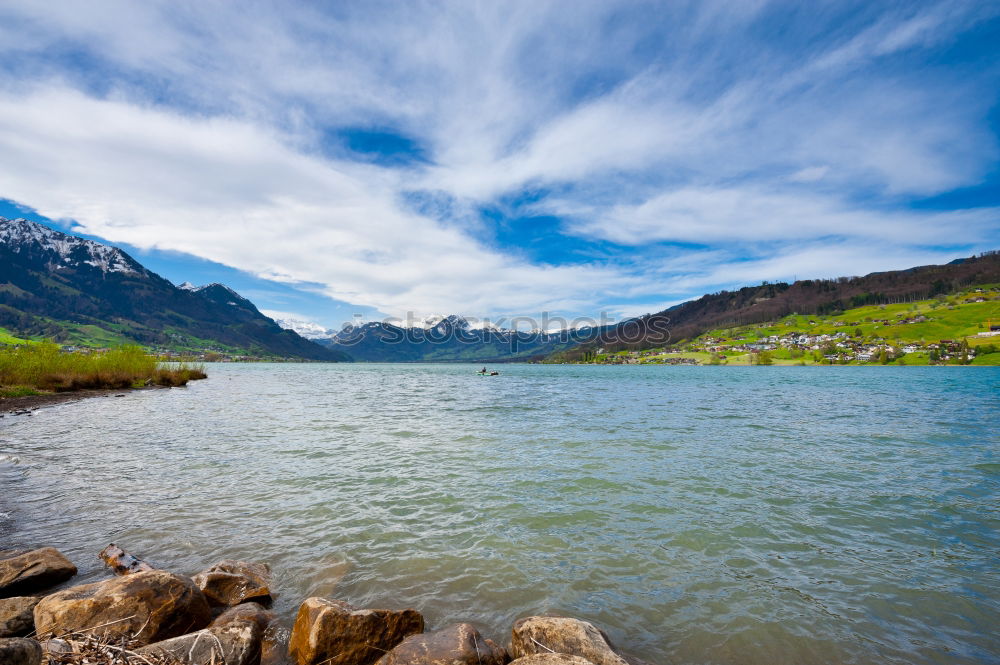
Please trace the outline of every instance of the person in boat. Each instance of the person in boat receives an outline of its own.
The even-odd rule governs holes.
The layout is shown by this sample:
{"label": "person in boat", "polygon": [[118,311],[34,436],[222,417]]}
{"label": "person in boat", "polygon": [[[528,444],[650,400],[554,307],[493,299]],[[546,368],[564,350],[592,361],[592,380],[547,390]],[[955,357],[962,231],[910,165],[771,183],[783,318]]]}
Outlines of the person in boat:
{"label": "person in boat", "polygon": [[488,368],[484,367],[480,370],[480,373],[485,374],[489,371],[486,369]]}

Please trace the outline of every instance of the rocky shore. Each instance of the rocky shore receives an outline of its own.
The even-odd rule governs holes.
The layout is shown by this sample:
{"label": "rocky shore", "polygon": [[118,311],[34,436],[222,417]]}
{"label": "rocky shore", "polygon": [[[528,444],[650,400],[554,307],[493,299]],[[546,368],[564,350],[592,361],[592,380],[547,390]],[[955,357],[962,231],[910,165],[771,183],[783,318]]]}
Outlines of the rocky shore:
{"label": "rocky shore", "polygon": [[508,665],[645,665],[616,651],[605,633],[589,622],[566,617],[532,616],[515,621],[507,645],[487,639],[470,623],[460,623],[425,633],[425,620],[418,610],[357,608],[339,599],[305,598],[289,631],[268,608],[272,600],[272,574],[268,564],[225,559],[191,577],[155,568],[112,544],[99,554],[113,576],[98,582],[52,589],[71,580],[78,568],[54,547],[27,551],[0,551],[0,665]]}

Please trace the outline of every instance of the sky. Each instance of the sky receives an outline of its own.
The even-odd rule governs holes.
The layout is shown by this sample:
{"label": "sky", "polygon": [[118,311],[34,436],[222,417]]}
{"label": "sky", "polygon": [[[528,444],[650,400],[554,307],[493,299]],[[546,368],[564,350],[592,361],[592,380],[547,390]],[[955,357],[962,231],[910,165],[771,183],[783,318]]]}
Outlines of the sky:
{"label": "sky", "polygon": [[177,283],[225,282],[268,312],[336,328],[349,321],[455,313],[499,322],[517,316],[621,320],[713,292],[766,281],[834,277],[938,263],[1000,247],[1000,2],[713,2],[526,2],[141,2],[94,0],[84,4],[5,0],[0,13],[0,216],[29,218],[122,247],[146,266]]}

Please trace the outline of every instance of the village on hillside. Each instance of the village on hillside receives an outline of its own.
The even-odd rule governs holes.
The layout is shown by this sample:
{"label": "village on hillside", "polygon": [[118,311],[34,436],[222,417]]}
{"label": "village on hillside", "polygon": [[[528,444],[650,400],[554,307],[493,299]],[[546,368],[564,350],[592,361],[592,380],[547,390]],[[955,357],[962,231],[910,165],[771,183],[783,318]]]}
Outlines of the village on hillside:
{"label": "village on hillside", "polygon": [[601,347],[584,357],[583,364],[748,365],[882,364],[911,365],[954,364],[1000,364],[1000,286],[985,286],[948,296],[909,303],[865,306],[826,316],[792,314],[778,321],[710,331],[692,340],[675,340],[672,345],[660,348],[607,352]]}

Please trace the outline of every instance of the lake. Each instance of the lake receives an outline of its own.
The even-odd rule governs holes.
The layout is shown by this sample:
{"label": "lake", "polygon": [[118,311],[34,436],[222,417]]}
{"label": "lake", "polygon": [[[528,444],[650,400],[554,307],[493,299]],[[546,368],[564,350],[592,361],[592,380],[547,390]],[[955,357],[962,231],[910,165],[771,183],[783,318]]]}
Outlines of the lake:
{"label": "lake", "polygon": [[551,612],[588,619],[606,630],[621,651],[658,663],[996,663],[1000,652],[1000,368],[918,367],[707,367],[503,365],[499,377],[476,377],[473,365],[209,364],[209,378],[180,389],[142,391],[69,403],[0,421],[0,545],[58,546],[81,568],[80,582],[105,576],[96,552],[112,541],[164,568],[191,575],[225,557],[269,562],[275,573],[276,609],[288,625],[300,601],[311,594],[339,598],[358,606],[413,607],[424,613],[429,630],[468,620],[494,640],[506,642],[515,618]]}

